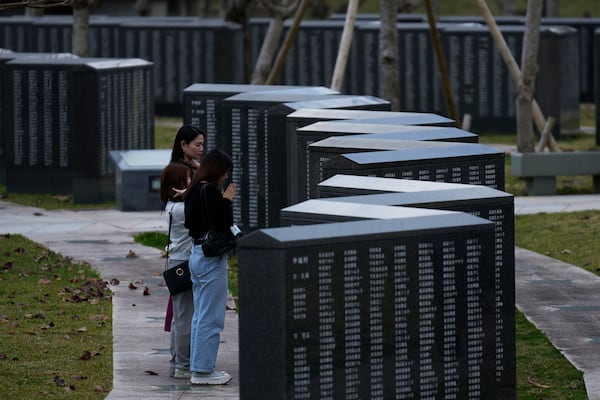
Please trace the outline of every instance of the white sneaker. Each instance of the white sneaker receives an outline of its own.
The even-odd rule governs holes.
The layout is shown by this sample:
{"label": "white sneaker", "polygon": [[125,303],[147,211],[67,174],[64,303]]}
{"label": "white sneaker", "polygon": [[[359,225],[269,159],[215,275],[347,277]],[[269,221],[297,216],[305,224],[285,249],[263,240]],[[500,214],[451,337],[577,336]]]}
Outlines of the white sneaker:
{"label": "white sneaker", "polygon": [[192,385],[220,385],[227,384],[232,378],[227,372],[223,371],[218,371],[214,370],[213,372],[207,373],[193,372],[190,380]]}

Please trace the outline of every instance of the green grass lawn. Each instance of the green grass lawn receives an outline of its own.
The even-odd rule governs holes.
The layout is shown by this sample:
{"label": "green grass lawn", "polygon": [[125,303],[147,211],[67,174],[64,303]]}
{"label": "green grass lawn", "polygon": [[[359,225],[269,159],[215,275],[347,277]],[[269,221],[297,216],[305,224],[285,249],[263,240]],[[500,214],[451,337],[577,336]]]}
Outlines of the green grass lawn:
{"label": "green grass lawn", "polygon": [[89,265],[72,263],[69,259],[50,251],[18,235],[1,235],[0,240],[0,399],[104,399],[112,387],[113,356],[112,351],[112,294],[98,274]]}
{"label": "green grass lawn", "polygon": [[[585,16],[600,17],[600,2],[593,0],[571,0],[567,1],[563,0],[559,2],[559,16],[564,17],[581,17]],[[440,15],[481,15],[480,10],[475,0],[440,0]],[[379,2],[367,1],[363,1],[359,7],[359,13],[379,13]],[[527,6],[527,0],[515,0],[516,9],[518,14],[525,14]],[[486,3],[494,15],[500,15],[495,1],[487,0]],[[424,6],[415,11],[415,13],[425,14]],[[412,0],[412,4],[417,2]]]}

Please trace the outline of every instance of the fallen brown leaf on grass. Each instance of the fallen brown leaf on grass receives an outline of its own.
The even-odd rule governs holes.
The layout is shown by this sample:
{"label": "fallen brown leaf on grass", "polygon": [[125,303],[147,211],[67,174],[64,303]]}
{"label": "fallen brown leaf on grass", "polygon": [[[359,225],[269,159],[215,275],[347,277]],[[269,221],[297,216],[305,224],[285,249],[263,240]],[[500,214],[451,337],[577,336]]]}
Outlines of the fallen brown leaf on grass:
{"label": "fallen brown leaf on grass", "polygon": [[54,376],[53,380],[56,385],[62,387],[66,386],[66,383],[63,378],[62,379],[59,375],[55,375],[57,376]]}
{"label": "fallen brown leaf on grass", "polygon": [[542,384],[534,377],[528,377],[528,383],[536,387],[546,389],[550,388],[550,386],[543,384]]}
{"label": "fallen brown leaf on grass", "polygon": [[44,278],[38,280],[38,284],[42,285],[46,285],[51,283],[51,280]]}

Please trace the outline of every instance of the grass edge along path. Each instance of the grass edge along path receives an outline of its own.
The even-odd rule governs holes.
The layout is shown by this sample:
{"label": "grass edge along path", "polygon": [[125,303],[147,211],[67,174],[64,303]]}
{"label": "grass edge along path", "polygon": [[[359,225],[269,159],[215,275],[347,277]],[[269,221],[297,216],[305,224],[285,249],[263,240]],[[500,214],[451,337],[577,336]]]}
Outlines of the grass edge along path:
{"label": "grass edge along path", "polygon": [[0,236],[0,399],[103,399],[111,391],[113,374],[112,331],[112,293],[96,271],[87,264],[78,264],[31,241],[20,235],[5,234]]}

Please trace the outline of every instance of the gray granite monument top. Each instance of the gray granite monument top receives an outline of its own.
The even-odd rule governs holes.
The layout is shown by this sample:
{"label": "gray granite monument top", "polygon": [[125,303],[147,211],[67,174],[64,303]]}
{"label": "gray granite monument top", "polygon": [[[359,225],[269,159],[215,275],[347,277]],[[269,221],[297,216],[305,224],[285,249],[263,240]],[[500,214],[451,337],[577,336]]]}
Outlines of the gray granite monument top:
{"label": "gray granite monument top", "polygon": [[468,201],[473,205],[484,201],[513,199],[513,195],[487,186],[477,185],[463,185],[463,188],[434,191],[395,193],[387,193],[364,195],[338,197],[332,198],[336,201],[347,203],[355,203],[385,206],[431,206],[437,203],[442,203]]}
{"label": "gray granite monument top", "polygon": [[357,139],[363,138],[398,140],[444,141],[454,142],[456,141],[463,142],[478,143],[478,135],[457,128],[441,127],[417,126],[399,126],[400,130],[392,132],[377,133],[373,133],[354,135],[353,137]]}
{"label": "gray granite monument top", "polygon": [[264,247],[267,243],[273,247],[298,247],[322,243],[325,239],[329,244],[336,243],[345,243],[351,236],[353,241],[370,241],[375,236],[379,238],[406,236],[413,236],[417,234],[429,234],[433,231],[441,232],[446,229],[454,231],[459,227],[479,227],[483,229],[489,229],[494,225],[487,220],[468,214],[460,212],[444,212],[415,217],[408,215],[404,218],[379,220],[367,220],[274,228],[256,230],[239,240],[238,248]]}
{"label": "gray granite monument top", "polygon": [[326,188],[326,187],[337,188],[355,188],[369,191],[392,192],[418,192],[459,189],[460,190],[480,187],[477,185],[473,185],[454,183],[415,180],[409,179],[387,178],[381,177],[364,176],[341,174],[337,174],[319,183],[319,187]]}
{"label": "gray granite monument top", "polygon": [[333,95],[324,99],[309,100],[293,102],[287,102],[283,104],[283,106],[293,110],[298,110],[304,108],[338,108],[358,106],[377,105],[385,106],[389,107],[389,101],[373,96],[351,95]]}
{"label": "gray granite monument top", "polygon": [[338,216],[344,218],[341,220],[360,219],[395,219],[425,217],[435,215],[445,215],[456,211],[447,211],[408,207],[396,206],[393,204],[388,205],[376,204],[370,204],[363,202],[346,202],[341,198],[331,198],[327,199],[312,199],[301,202],[285,208],[280,211],[284,213],[300,212],[306,215],[325,215],[333,217]]}
{"label": "gray granite monument top", "polygon": [[222,95],[226,95],[230,96],[241,93],[248,92],[256,92],[283,90],[288,90],[296,88],[306,88],[310,86],[271,85],[243,84],[230,84],[208,83],[195,83],[183,89],[184,94],[191,93],[196,93]]}
{"label": "gray granite monument top", "polygon": [[111,158],[114,164],[121,170],[151,170],[162,169],[170,162],[171,154],[171,150],[114,150],[109,152]]}
{"label": "gray granite monument top", "polygon": [[309,144],[309,151],[330,151],[338,153],[343,153],[352,150],[366,150],[370,149],[383,150],[399,150],[410,149],[433,148],[443,148],[449,146],[458,146],[461,144],[453,143],[427,141],[386,139],[381,137],[375,138],[362,137],[357,139],[353,136],[334,136]]}
{"label": "gray granite monument top", "polygon": [[267,105],[280,103],[313,100],[325,95],[336,95],[340,93],[322,86],[315,86],[311,87],[293,87],[288,89],[268,91],[261,91],[243,92],[229,97],[224,100],[226,104],[249,104],[258,105],[262,103]]}
{"label": "gray granite monument top", "polygon": [[355,110],[333,109],[313,109],[308,108],[295,111],[287,116],[288,119],[312,119],[335,120],[369,119],[372,118],[388,118],[392,117],[405,118],[404,125],[424,125],[423,121],[430,119],[448,123],[455,123],[451,119],[432,113],[408,112],[376,111],[378,110]]}
{"label": "gray granite monument top", "polygon": [[[444,27],[444,34],[449,34],[464,33],[468,34],[472,33],[489,34],[489,28],[484,24],[457,24]],[[552,34],[557,35],[573,34],[577,32],[577,29],[566,25],[542,25],[540,28],[540,35]],[[511,33],[524,34],[526,26],[522,25],[499,25],[498,27],[502,33]]]}
{"label": "gray granite monument top", "polygon": [[42,65],[47,68],[69,66],[78,66],[87,67],[96,70],[116,69],[129,68],[134,68],[152,66],[152,62],[139,58],[88,58],[70,57],[56,58],[34,57],[26,57],[22,58],[18,57],[8,62],[7,65]]}
{"label": "gray granite monument top", "polygon": [[[14,52],[5,49],[0,49],[0,60],[10,60],[26,58],[29,59],[33,59],[42,58],[46,60],[51,59],[80,58],[76,55],[71,53],[50,53],[20,52]],[[2,50],[7,50],[3,52]]]}
{"label": "gray granite monument top", "polygon": [[341,155],[356,164],[379,164],[383,163],[407,161],[418,159],[421,160],[431,160],[436,159],[440,160],[458,157],[488,156],[495,155],[503,155],[503,152],[490,146],[472,143],[437,143],[445,146],[426,147],[403,150],[396,150],[369,152],[361,152]]}

